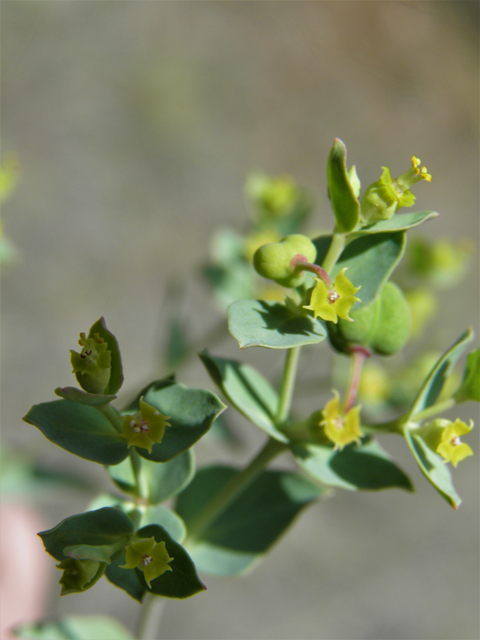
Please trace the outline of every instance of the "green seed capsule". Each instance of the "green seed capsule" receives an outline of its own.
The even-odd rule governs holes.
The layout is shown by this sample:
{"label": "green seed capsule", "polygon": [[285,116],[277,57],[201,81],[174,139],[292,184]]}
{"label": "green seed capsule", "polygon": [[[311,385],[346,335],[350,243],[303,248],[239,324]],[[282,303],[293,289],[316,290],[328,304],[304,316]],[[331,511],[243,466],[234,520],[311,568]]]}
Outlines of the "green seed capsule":
{"label": "green seed capsule", "polygon": [[376,353],[383,355],[392,355],[404,347],[410,335],[411,320],[409,307],[400,288],[392,282],[387,282],[377,299],[371,304],[350,312],[350,316],[355,322],[350,322],[340,319],[337,326],[328,323],[329,337],[334,348],[343,353],[349,353],[352,346],[362,346]]}
{"label": "green seed capsule", "polygon": [[391,355],[397,352],[403,348],[407,342],[410,336],[411,322],[410,310],[407,302],[400,288],[392,282],[387,282],[382,291],[380,298],[380,306],[375,331],[371,345],[372,349],[376,352],[382,355]]}
{"label": "green seed capsule", "polygon": [[279,284],[286,287],[293,287],[298,285],[303,277],[303,274],[294,274],[291,267],[291,261],[294,256],[300,254],[306,257],[308,263],[313,263],[316,257],[316,248],[308,237],[298,234],[284,237],[280,242],[266,244],[259,248],[255,253],[253,259],[254,268],[261,276],[273,280]]}

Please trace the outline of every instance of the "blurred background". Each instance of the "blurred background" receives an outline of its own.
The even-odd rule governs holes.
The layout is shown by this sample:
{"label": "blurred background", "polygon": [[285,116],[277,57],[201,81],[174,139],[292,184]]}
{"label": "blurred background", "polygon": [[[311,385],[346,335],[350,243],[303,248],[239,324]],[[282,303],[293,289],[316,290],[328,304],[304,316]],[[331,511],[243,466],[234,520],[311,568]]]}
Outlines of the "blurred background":
{"label": "blurred background", "polygon": [[[417,185],[415,210],[438,210],[442,216],[408,235],[453,240],[469,238],[474,251],[468,278],[441,293],[439,310],[426,338],[429,347],[445,350],[470,325],[478,328],[479,94],[478,2],[93,2],[4,2],[1,15],[2,91],[2,159],[18,176],[18,183],[2,207],[3,232],[16,253],[2,271],[2,447],[59,472],[72,469],[102,487],[109,488],[101,468],[58,449],[21,418],[32,404],[52,400],[55,386],[73,384],[68,350],[77,347],[78,334],[103,315],[121,345],[126,381],[119,400],[125,402],[146,382],[165,373],[166,310],[171,286],[187,294],[183,312],[191,337],[203,348],[202,339],[226,316],[199,275],[209,256],[212,236],[220,227],[243,231],[248,220],[244,193],[245,177],[253,170],[289,176],[314,194],[316,205],[307,232],[331,228],[332,220],[326,190],[326,160],[335,136],[347,143],[349,165],[354,163],[364,186],[377,179],[384,164],[396,175],[405,172],[414,153],[427,165],[434,181]],[[236,579],[205,577],[209,591],[186,601],[167,602],[159,638],[213,639],[468,639],[478,637],[479,560],[478,429],[467,440],[477,453],[454,470],[455,487],[465,502],[455,513],[423,478],[402,441],[383,442],[417,486],[415,495],[394,491],[377,494],[342,492],[305,512],[252,575]],[[110,613],[132,628],[139,605],[104,580],[87,593],[59,599],[58,572],[50,562],[48,613]],[[230,411],[241,446],[234,450],[209,437],[196,446],[198,465],[215,460],[242,462],[250,458],[263,438]],[[53,490],[21,496],[41,508],[44,529],[85,508],[89,499],[79,490],[69,493]],[[251,362],[267,375],[280,369],[282,354],[253,348],[241,353],[233,337],[221,334],[212,353]],[[329,371],[327,347],[305,349],[301,378]],[[178,379],[190,386],[214,388],[195,358],[179,368]],[[295,406],[300,413],[318,408],[331,391],[329,381],[314,396],[300,393]],[[471,403],[447,417],[479,418]]]}

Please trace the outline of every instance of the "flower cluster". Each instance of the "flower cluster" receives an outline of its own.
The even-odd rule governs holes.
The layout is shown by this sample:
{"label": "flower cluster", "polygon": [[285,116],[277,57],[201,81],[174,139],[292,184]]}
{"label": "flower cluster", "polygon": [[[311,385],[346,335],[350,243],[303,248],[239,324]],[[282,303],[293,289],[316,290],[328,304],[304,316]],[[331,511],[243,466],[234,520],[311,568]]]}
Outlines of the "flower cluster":
{"label": "flower cluster", "polygon": [[451,462],[455,468],[462,460],[474,454],[470,446],[461,441],[461,436],[468,434],[473,429],[473,423],[471,420],[469,425],[457,418],[454,423],[446,419],[439,418],[419,428],[415,431],[423,438],[428,447],[444,458],[444,462]]}

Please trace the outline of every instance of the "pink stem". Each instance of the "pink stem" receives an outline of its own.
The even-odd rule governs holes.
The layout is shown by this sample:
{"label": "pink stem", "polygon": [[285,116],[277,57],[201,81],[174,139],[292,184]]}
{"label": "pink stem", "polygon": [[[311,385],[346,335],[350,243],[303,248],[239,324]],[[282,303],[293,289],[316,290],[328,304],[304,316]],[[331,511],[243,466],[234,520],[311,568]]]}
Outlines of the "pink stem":
{"label": "pink stem", "polygon": [[348,387],[343,406],[343,414],[346,414],[353,406],[358,390],[362,368],[365,359],[371,355],[369,350],[360,346],[355,346],[351,348],[352,360],[351,373]]}
{"label": "pink stem", "polygon": [[307,257],[301,254],[298,254],[293,257],[291,261],[290,266],[292,270],[303,271],[308,271],[313,273],[317,275],[325,284],[329,290],[332,289],[332,283],[328,275],[324,269],[318,265],[309,263]]}

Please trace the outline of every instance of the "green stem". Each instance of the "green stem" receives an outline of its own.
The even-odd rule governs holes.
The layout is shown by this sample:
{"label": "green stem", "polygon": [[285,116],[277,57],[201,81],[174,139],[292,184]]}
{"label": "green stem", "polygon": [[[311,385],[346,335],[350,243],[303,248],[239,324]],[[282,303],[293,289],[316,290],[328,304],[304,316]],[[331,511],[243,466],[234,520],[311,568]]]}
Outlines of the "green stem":
{"label": "green stem", "polygon": [[322,264],[322,268],[329,274],[332,270],[341,254],[345,246],[345,234],[334,233],[327,253],[324,260]]}
{"label": "green stem", "polygon": [[157,638],[161,619],[162,612],[166,602],[164,598],[150,594],[148,594],[141,608],[140,613],[135,632],[135,640],[151,640]]}
{"label": "green stem", "polygon": [[144,474],[144,470],[142,464],[142,458],[135,449],[136,448],[131,448],[130,453],[130,460],[133,473],[138,494],[142,498],[146,500],[148,499],[149,493],[148,481]]}
{"label": "green stem", "polygon": [[249,465],[234,475],[211,500],[192,522],[189,527],[188,540],[198,538],[201,534],[216,517],[253,481],[256,476],[269,462],[286,448],[286,445],[270,437],[265,446],[249,464]]}
{"label": "green stem", "polygon": [[291,405],[300,351],[300,347],[294,347],[287,350],[285,364],[279,394],[279,402],[276,420],[276,424],[281,426],[288,417]]}

